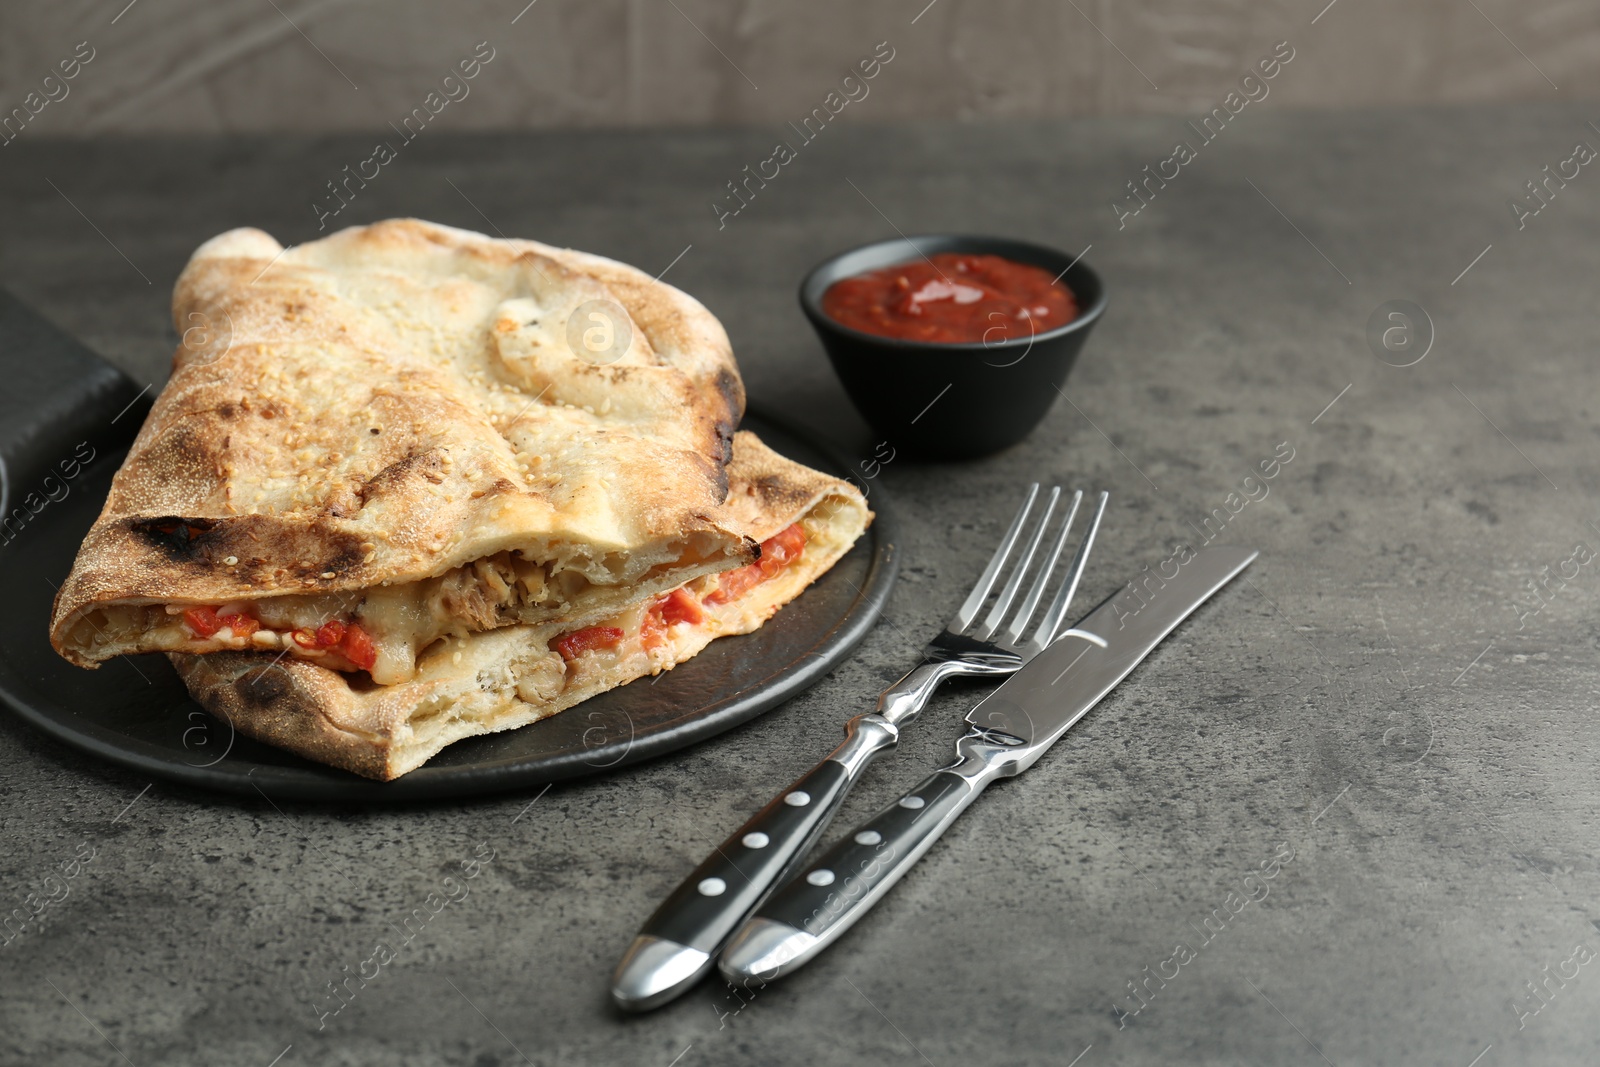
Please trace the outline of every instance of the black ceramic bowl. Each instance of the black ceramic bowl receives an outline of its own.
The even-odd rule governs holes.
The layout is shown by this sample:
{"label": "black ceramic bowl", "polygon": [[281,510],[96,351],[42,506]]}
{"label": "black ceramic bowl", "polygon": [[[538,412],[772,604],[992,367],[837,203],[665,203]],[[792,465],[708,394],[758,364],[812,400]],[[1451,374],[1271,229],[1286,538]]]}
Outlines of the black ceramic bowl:
{"label": "black ceramic bowl", "polygon": [[[923,235],[874,243],[834,256],[813,269],[801,284],[800,302],[856,408],[893,448],[928,458],[949,459],[984,456],[1014,444],[1031,432],[1053,404],[1091,328],[1104,310],[1107,298],[1099,276],[1084,263],[1056,249],[1007,238],[951,235]],[[1076,297],[1081,314],[1072,322],[1037,335],[987,343],[938,343],[903,340],[861,332],[830,319],[821,309],[822,296],[834,281],[943,252],[993,254],[1058,273]]]}

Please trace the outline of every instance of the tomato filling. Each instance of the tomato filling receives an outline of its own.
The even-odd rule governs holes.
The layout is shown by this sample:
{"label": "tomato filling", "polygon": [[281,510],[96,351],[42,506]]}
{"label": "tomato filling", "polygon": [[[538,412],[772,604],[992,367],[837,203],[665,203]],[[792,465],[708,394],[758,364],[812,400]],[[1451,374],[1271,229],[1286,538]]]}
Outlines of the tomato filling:
{"label": "tomato filling", "polygon": [[698,624],[704,621],[705,614],[701,604],[686,588],[679,588],[657,599],[644,614],[641,623],[641,638],[643,646],[648,650],[653,650],[664,643],[670,626],[681,623]]}
{"label": "tomato filling", "polygon": [[261,628],[261,623],[252,616],[240,614],[219,615],[218,620],[223,627],[229,628],[236,637],[246,639]]}
{"label": "tomato filling", "polygon": [[[359,625],[352,623],[345,627],[339,649],[350,662],[360,669],[370,671],[376,662],[377,650],[370,636]],[[327,629],[326,625],[321,629]]]}
{"label": "tomato filling", "polygon": [[640,634],[642,645],[648,652],[660,647],[665,641],[667,636],[667,629],[663,620],[656,612],[654,607],[646,611],[641,621]]}
{"label": "tomato filling", "polygon": [[[296,646],[309,651],[333,652],[361,670],[370,670],[376,662],[377,650],[369,634],[359,624],[332,620],[315,629],[301,628],[280,636],[293,641]],[[255,632],[263,628],[261,622],[250,615],[241,613],[218,614],[215,608],[208,606],[184,608],[182,615],[184,621],[194,635],[202,640],[211,638],[225,628],[230,630],[235,637],[248,640]]]}
{"label": "tomato filling", "polygon": [[342,646],[351,629],[360,629],[353,624],[348,626],[341,621],[332,620],[315,629],[301,628],[294,631],[291,635],[296,644],[305,649],[327,649]]}
{"label": "tomato filling", "polygon": [[248,615],[237,613],[219,615],[215,608],[207,606],[186,608],[183,612],[183,618],[191,630],[202,639],[210,638],[225,628],[229,628],[236,637],[247,638],[262,627],[259,621]]}
{"label": "tomato filling", "polygon": [[[706,620],[705,604],[720,605],[738,598],[760,583],[773,577],[803,552],[806,542],[805,532],[799,524],[793,524],[762,543],[760,559],[754,564],[723,573],[717,587],[702,601],[687,589],[681,587],[655,599],[643,613],[640,622],[640,641],[645,650],[652,651],[665,644],[671,627],[680,624],[698,625]],[[622,641],[622,630],[612,627],[591,627],[565,635],[554,642],[553,647],[569,662],[583,653],[599,648],[613,648]]]}
{"label": "tomato filling", "polygon": [[761,543],[761,556],[757,562],[722,574],[718,587],[705,598],[706,603],[720,605],[736,599],[757,585],[779,573],[783,567],[801,554],[806,543],[805,532],[799,524],[793,524]]}
{"label": "tomato filling", "polygon": [[221,622],[214,608],[207,606],[185,608],[182,615],[186,623],[193,632],[202,639],[211,637],[221,629]]}
{"label": "tomato filling", "polygon": [[624,631],[618,627],[602,626],[592,626],[565,634],[556,640],[553,646],[566,661],[570,661],[585,653],[600,649],[613,648],[620,644],[624,636]]}

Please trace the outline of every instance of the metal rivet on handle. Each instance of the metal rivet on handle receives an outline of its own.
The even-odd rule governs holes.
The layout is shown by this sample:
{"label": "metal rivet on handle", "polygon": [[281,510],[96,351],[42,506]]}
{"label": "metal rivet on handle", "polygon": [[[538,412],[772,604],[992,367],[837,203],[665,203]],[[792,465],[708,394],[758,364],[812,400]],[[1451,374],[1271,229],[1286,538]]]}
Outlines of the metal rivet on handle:
{"label": "metal rivet on handle", "polygon": [[914,810],[922,808],[925,804],[925,799],[919,796],[913,795],[902,798],[899,802],[899,806],[905,808]]}
{"label": "metal rivet on handle", "polygon": [[879,832],[871,830],[864,830],[855,835],[854,840],[859,844],[866,846],[873,846],[878,844],[882,841],[882,837]]}
{"label": "metal rivet on handle", "polygon": [[769,837],[765,833],[759,832],[752,832],[742,837],[742,844],[746,847],[753,849],[760,849],[766,847],[769,843]]}
{"label": "metal rivet on handle", "polygon": [[811,800],[810,794],[802,790],[796,790],[785,796],[785,803],[791,806],[800,807],[807,806]]}
{"label": "metal rivet on handle", "polygon": [[716,877],[709,877],[699,882],[698,891],[704,896],[718,896],[725,892],[726,884],[723,879]]}
{"label": "metal rivet on handle", "polygon": [[831,870],[825,869],[818,869],[809,873],[806,879],[809,884],[819,887],[824,887],[832,884],[835,879],[835,875]]}

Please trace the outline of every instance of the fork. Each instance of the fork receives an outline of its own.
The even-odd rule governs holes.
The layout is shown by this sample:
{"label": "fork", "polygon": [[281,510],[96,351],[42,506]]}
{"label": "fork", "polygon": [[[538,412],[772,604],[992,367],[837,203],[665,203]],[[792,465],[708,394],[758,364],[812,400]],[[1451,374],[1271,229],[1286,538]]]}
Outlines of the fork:
{"label": "fork", "polygon": [[[718,952],[743,921],[811,849],[869,763],[898,743],[900,728],[915,720],[942,682],[955,676],[1003,677],[1013,673],[1065,632],[1063,626],[1109,500],[1104,491],[1064,578],[1036,627],[1028,628],[1049,588],[1083,500],[1082,490],[1074,492],[1063,524],[1039,567],[1035,566],[1063,493],[1052,486],[1043,513],[1019,553],[1018,548],[1041,493],[1035,482],[980,577],[945,629],[926,645],[921,663],[881,693],[875,710],[849,720],[844,742],[730,836],[678,886],[645,923],[612,975],[612,1000],[625,1011],[646,1011],[672,1000],[699,980],[711,967]],[[991,605],[989,600],[1009,563],[1012,570]],[[1032,582],[1018,605],[1017,598],[1031,574]]]}

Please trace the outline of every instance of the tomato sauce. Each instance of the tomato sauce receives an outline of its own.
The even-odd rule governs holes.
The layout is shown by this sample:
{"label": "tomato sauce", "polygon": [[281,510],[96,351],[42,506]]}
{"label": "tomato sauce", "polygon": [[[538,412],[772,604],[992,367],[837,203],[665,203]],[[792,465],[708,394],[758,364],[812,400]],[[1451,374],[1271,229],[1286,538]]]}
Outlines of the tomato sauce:
{"label": "tomato sauce", "polygon": [[997,343],[1050,331],[1074,320],[1080,313],[1073,292],[1046,269],[987,254],[939,253],[929,257],[842,279],[829,287],[820,301],[823,312],[841,325],[868,333],[900,339],[940,343]]}

